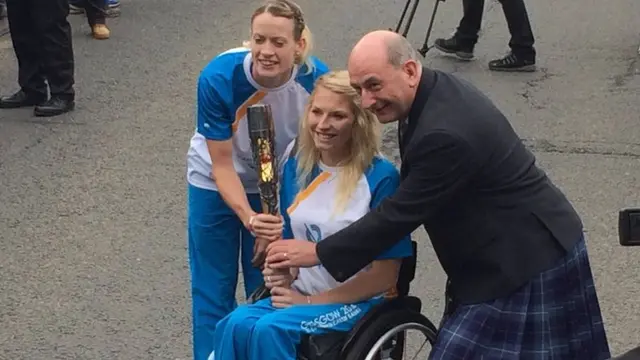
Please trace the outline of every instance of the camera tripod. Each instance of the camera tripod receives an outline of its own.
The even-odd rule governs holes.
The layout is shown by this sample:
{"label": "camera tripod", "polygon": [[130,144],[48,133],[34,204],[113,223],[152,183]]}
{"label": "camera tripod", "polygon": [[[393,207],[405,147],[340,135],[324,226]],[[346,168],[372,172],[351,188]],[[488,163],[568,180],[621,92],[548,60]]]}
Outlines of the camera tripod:
{"label": "camera tripod", "polygon": [[[421,0],[407,0],[404,6],[401,16],[395,29],[395,33],[400,33],[403,21],[404,21],[410,6],[412,7],[406,21],[402,36],[406,37],[412,24],[413,19],[420,1]],[[424,57],[429,50],[434,46],[429,46],[429,39],[440,2],[444,2],[446,0],[436,0],[434,6],[425,38],[424,42],[422,47],[417,51]],[[393,29],[388,29],[393,31]]]}

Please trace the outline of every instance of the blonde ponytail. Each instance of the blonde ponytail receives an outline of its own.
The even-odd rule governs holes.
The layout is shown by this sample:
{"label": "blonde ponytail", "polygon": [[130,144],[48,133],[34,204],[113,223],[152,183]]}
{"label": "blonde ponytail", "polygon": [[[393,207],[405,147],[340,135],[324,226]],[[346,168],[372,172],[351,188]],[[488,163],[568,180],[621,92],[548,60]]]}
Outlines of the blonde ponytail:
{"label": "blonde ponytail", "polygon": [[304,41],[305,46],[302,52],[297,60],[297,63],[302,66],[306,65],[306,70],[305,74],[308,74],[314,71],[314,63],[310,60],[310,56],[312,52],[313,46],[313,36],[308,26],[305,25],[301,33],[300,39]]}

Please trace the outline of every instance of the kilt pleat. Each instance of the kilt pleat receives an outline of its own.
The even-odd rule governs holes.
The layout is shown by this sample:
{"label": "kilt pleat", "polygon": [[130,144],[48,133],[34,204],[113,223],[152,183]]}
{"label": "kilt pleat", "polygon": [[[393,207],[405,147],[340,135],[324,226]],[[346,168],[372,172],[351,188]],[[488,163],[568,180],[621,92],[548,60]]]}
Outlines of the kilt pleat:
{"label": "kilt pleat", "polygon": [[554,267],[541,273],[514,293],[506,297],[482,303],[460,306],[442,323],[436,343],[430,355],[429,360],[605,360],[611,357],[584,239],[581,239],[562,261]]}

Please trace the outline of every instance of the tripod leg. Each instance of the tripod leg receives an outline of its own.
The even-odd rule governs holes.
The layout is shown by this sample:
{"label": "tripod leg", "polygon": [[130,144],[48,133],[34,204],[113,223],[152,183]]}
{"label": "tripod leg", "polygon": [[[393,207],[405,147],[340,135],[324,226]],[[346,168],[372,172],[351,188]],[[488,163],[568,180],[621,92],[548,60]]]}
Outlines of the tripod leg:
{"label": "tripod leg", "polygon": [[399,21],[394,32],[399,33],[401,25],[407,12],[407,11],[412,0],[407,0],[405,4]]}
{"label": "tripod leg", "polygon": [[437,14],[438,7],[440,2],[445,0],[436,0],[433,10],[429,25],[422,48],[418,51],[423,57],[424,57],[429,50],[430,50],[430,46],[428,44],[430,36],[433,26],[436,14]]}
{"label": "tripod leg", "polygon": [[420,0],[415,0],[406,25],[405,29],[403,33],[403,36],[406,37],[408,33],[409,29],[411,25],[417,9]]}

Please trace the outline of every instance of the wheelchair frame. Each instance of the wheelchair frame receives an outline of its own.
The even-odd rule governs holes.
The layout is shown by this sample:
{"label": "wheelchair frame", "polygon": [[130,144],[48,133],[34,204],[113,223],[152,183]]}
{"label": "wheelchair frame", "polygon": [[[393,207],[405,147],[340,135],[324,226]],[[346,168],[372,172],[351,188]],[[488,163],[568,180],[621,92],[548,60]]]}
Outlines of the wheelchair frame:
{"label": "wheelchair frame", "polygon": [[[298,349],[297,360],[335,360],[338,353],[338,359],[350,360],[402,359],[405,342],[405,331],[410,329],[419,330],[424,334],[430,344],[434,345],[437,335],[437,329],[430,320],[421,314],[422,303],[420,299],[409,295],[411,281],[414,279],[417,261],[417,243],[412,241],[413,255],[403,260],[398,277],[397,288],[397,297],[391,298],[374,307],[357,322],[350,332],[332,332],[316,335],[303,335],[301,343]],[[270,296],[269,291],[263,285],[252,294],[246,302],[251,303]],[[373,357],[382,349],[385,357]]]}

